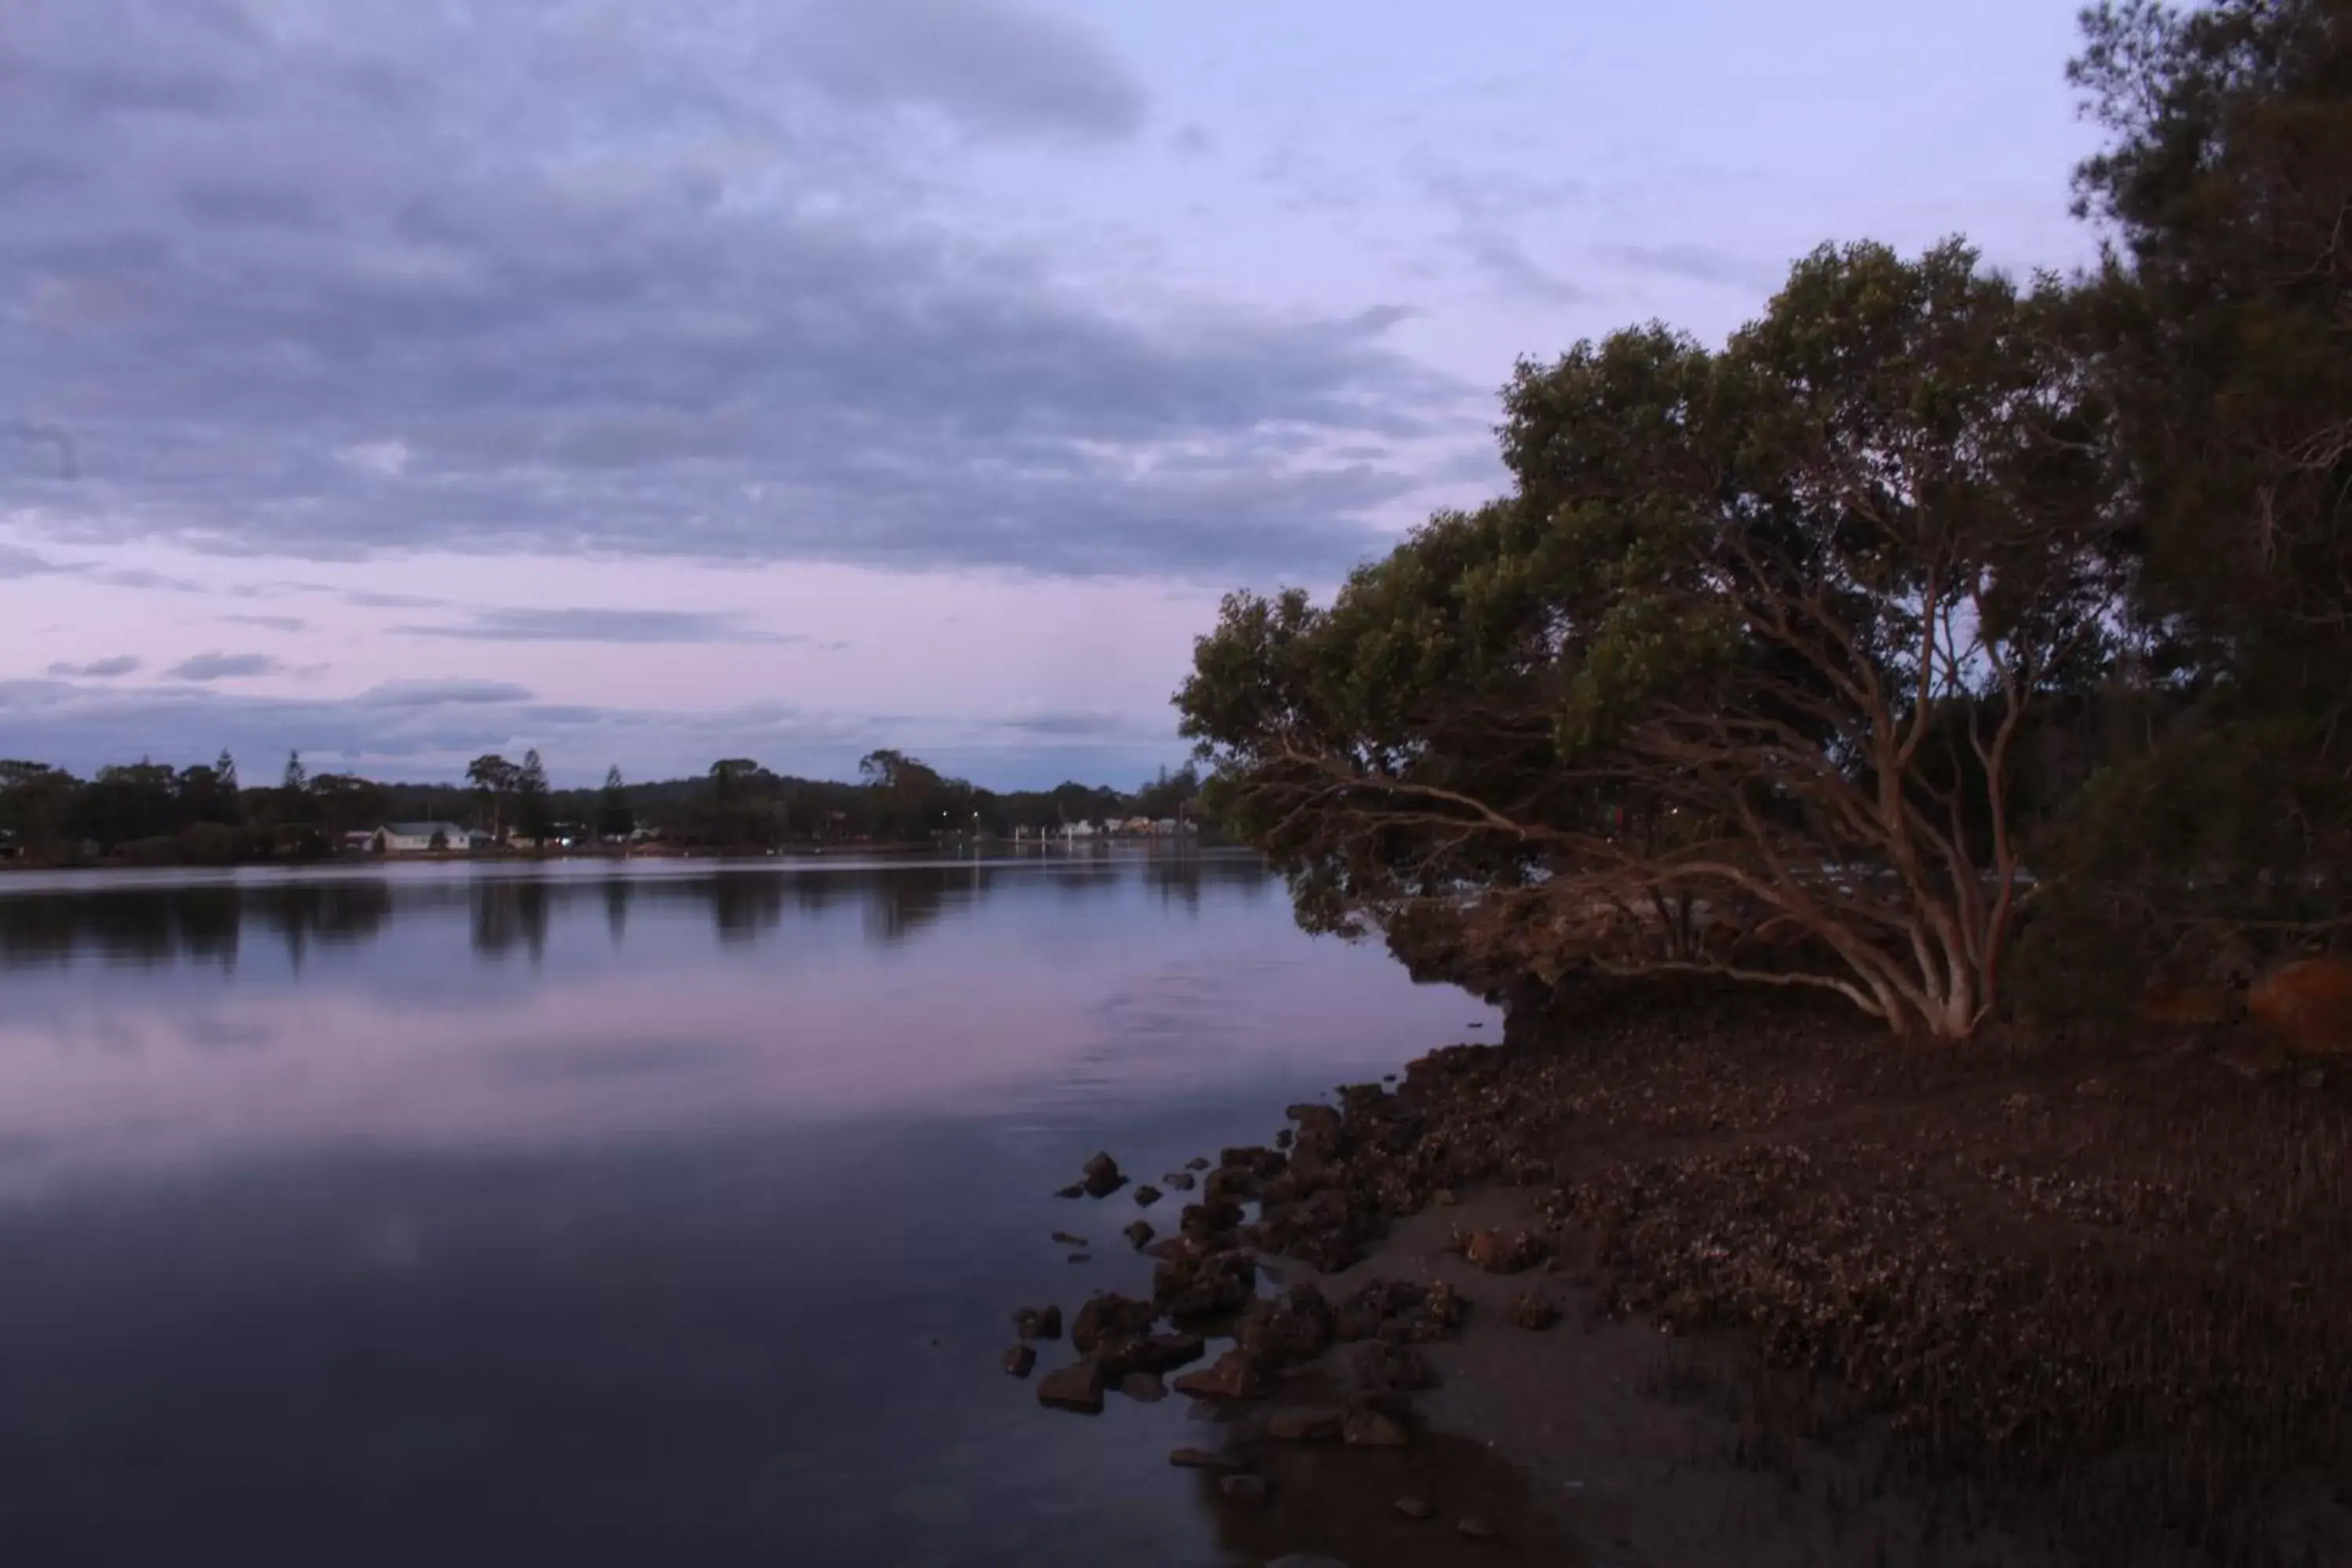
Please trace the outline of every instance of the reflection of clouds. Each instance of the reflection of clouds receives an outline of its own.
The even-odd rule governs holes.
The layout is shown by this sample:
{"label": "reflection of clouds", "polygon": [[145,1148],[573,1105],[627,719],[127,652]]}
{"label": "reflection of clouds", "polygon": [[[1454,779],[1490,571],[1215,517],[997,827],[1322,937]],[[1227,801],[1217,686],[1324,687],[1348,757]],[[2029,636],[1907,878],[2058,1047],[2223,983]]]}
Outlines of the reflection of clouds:
{"label": "reflection of clouds", "polygon": [[[1131,870],[1112,868],[1078,878],[927,866],[895,878],[843,876],[813,896],[803,878],[745,872],[632,880],[625,942],[614,945],[611,878],[560,877],[492,890],[457,872],[430,888],[401,889],[367,940],[289,976],[185,966],[134,969],[106,986],[46,967],[18,972],[0,1029],[0,1193],[347,1145],[448,1151],[512,1149],[900,1116],[974,1115],[1178,1092],[1286,1059],[1403,1058],[1456,1036],[1467,999],[1452,990],[1416,987],[1379,951],[1301,937],[1279,900],[1248,899],[1235,881],[1205,878],[1198,914]],[[486,905],[516,902],[495,919],[543,963],[471,962]],[[778,912],[756,953],[726,939],[725,900]]]}

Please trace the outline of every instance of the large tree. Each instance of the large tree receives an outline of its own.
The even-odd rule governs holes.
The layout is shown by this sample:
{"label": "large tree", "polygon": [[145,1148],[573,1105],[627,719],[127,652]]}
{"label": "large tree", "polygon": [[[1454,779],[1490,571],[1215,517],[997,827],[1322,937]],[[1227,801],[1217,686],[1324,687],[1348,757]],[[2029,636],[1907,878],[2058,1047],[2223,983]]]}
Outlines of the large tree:
{"label": "large tree", "polygon": [[2097,333],[2096,368],[2118,411],[2114,488],[2141,568],[2134,601],[2135,657],[2116,673],[2138,721],[2113,727],[2113,752],[2068,846],[2076,878],[2152,915],[2159,931],[2204,916],[2315,922],[2338,918],[2352,889],[2352,5],[2346,0],[2220,0],[2194,10],[2133,0],[2085,13],[2086,47],[2072,69],[2109,142],[2078,172],[2079,208],[2105,227],[2108,252],[2086,295]]}
{"label": "large tree", "polygon": [[1965,1036],[1994,1005],[2022,878],[2014,790],[2018,747],[2054,696],[2084,682],[2115,602],[2088,404],[2058,289],[2020,290],[1954,242],[1908,262],[1876,245],[1822,250],[1799,264],[1766,314],[1716,353],[1660,327],[1630,331],[1519,373],[1507,391],[1502,448],[1516,490],[1475,513],[1442,515],[1318,610],[1301,595],[1232,598],[1179,698],[1185,729],[1213,763],[1229,817],[1285,865],[1309,922],[1394,924],[1432,909],[1468,918],[1538,970],[1581,964],[1616,973],[1702,973],[1835,991],[1900,1033]]}

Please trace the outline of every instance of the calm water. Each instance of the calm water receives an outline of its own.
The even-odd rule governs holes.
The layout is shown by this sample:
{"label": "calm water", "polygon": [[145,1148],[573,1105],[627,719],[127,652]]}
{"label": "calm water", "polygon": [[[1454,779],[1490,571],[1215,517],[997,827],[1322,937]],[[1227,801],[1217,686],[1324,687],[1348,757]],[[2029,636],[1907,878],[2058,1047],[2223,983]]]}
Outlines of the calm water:
{"label": "calm water", "polygon": [[[297,876],[0,878],[0,1564],[72,1564],[1213,1563],[1264,1560],[1263,1521],[1238,1529],[1164,1450],[1201,1436],[1177,1399],[1087,1419],[1047,1412],[997,1368],[1013,1307],[1148,1285],[1148,1267],[1115,1236],[1134,1209],[1051,1197],[1097,1146],[1145,1178],[1276,1127],[1285,1104],[1388,1071],[1489,1015],[1456,990],[1414,986],[1381,952],[1299,935],[1281,889],[1245,858],[1130,856],[1020,863],[396,868]],[[1095,1261],[1069,1264],[1053,1227],[1093,1237]]]}

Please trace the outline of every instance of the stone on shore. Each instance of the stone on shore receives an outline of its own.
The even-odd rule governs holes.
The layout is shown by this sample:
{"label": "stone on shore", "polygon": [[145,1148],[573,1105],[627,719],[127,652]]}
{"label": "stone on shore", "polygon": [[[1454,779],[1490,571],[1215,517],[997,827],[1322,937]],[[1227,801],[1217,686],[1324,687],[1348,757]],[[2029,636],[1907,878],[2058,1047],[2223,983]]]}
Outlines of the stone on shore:
{"label": "stone on shore", "polygon": [[1148,1222],[1139,1219],[1127,1226],[1122,1233],[1136,1250],[1141,1251],[1152,1241],[1156,1233]]}
{"label": "stone on shore", "polygon": [[1464,1244],[1464,1257],[1474,1266],[1489,1273],[1516,1274],[1532,1267],[1549,1255],[1549,1245],[1529,1232],[1484,1229],[1472,1232]]}
{"label": "stone on shore", "polygon": [[1360,1407],[1346,1412],[1341,1435],[1345,1442],[1351,1446],[1392,1447],[1406,1447],[1410,1441],[1409,1431],[1400,1420],[1378,1409]]}
{"label": "stone on shore", "polygon": [[1010,1347],[1004,1353],[1002,1362],[1003,1371],[1016,1378],[1026,1378],[1034,1365],[1036,1358],[1035,1351],[1025,1342]]}
{"label": "stone on shore", "polygon": [[1026,1308],[1018,1310],[1013,1317],[1018,1337],[1024,1341],[1060,1339],[1063,1330],[1063,1317],[1058,1306],[1049,1305],[1041,1309]]}
{"label": "stone on shore", "polygon": [[1477,1515],[1465,1515],[1456,1521],[1455,1530],[1463,1536],[1474,1539],[1491,1539],[1496,1534],[1492,1526]]}
{"label": "stone on shore", "polygon": [[1239,1352],[1228,1352],[1206,1368],[1181,1375],[1173,1381],[1174,1391],[1194,1398],[1242,1400],[1256,1397],[1263,1391],[1264,1378],[1255,1364]]}
{"label": "stone on shore", "polygon": [[1093,1353],[1105,1340],[1147,1333],[1160,1314],[1153,1303],[1129,1298],[1114,1292],[1099,1292],[1087,1298],[1077,1310],[1071,1330],[1071,1342],[1079,1353]]}
{"label": "stone on shore", "polygon": [[1224,1495],[1238,1501],[1253,1503],[1262,1502],[1267,1495],[1267,1485],[1262,1478],[1245,1473],[1223,1475],[1219,1480],[1219,1489]]}
{"label": "stone on shore", "polygon": [[1060,1230],[1054,1230],[1049,1237],[1057,1244],[1076,1247],[1085,1247],[1090,1245],[1087,1239],[1071,1233]]}
{"label": "stone on shore", "polygon": [[1159,1201],[1163,1194],[1160,1189],[1149,1184],[1138,1185],[1132,1196],[1135,1203],[1139,1207],[1148,1207]]}
{"label": "stone on shore", "polygon": [[1086,1190],[1084,1183],[1074,1183],[1058,1189],[1055,1195],[1066,1199],[1076,1199],[1085,1195]]}
{"label": "stone on shore", "polygon": [[1117,1163],[1108,1152],[1099,1152],[1088,1160],[1082,1168],[1082,1187],[1087,1194],[1097,1198],[1103,1197],[1125,1184],[1127,1179],[1120,1171]]}
{"label": "stone on shore", "polygon": [[1210,1168],[1212,1163],[1204,1157],[1196,1156],[1186,1163],[1185,1170],[1194,1172],[1204,1171]]}
{"label": "stone on shore", "polygon": [[1533,1292],[1520,1292],[1513,1296],[1507,1305],[1507,1311],[1511,1321],[1520,1328],[1532,1331],[1543,1331],[1554,1326],[1561,1316],[1559,1308],[1549,1300]]}
{"label": "stone on shore", "polygon": [[1099,1368],[1090,1356],[1045,1374],[1036,1384],[1036,1394],[1041,1405],[1084,1414],[1099,1415],[1104,1405]]}
{"label": "stone on shore", "polygon": [[1138,1403],[1157,1403],[1168,1397],[1167,1385],[1158,1373],[1150,1372],[1136,1372],[1124,1376],[1118,1384],[1119,1392],[1128,1398]]}
{"label": "stone on shore", "polygon": [[1413,1496],[1404,1496],[1395,1500],[1393,1506],[1396,1512],[1408,1520],[1422,1521],[1430,1518],[1433,1511],[1432,1505],[1423,1500]]}

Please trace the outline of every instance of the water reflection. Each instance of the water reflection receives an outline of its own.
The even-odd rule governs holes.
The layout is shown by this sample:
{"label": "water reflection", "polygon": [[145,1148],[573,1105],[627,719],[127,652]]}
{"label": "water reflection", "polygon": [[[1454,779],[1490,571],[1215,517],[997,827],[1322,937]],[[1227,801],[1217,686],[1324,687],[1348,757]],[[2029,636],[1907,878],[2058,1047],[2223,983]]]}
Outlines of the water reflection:
{"label": "water reflection", "polygon": [[1278,886],[1247,858],[1105,856],[1022,862],[401,868],[289,876],[0,878],[0,1563],[223,1564],[1253,1563],[1328,1525],[1276,1510],[1273,1534],[1216,1516],[1163,1457],[1188,1434],[1181,1400],[1089,1422],[1046,1413],[997,1369],[1012,1306],[1149,1289],[1149,1259],[1108,1247],[1080,1268],[1047,1238],[1057,1226],[1115,1232],[1127,1198],[1080,1213],[1050,1194],[1097,1147],[1146,1172],[1270,1131],[1282,1106],[1390,1069],[1485,1014],[1455,991],[1415,986],[1380,952],[1299,936]]}
{"label": "water reflection", "polygon": [[315,948],[362,944],[380,937],[396,916],[425,917],[464,905],[474,954],[488,960],[543,960],[551,931],[590,904],[599,905],[611,948],[625,945],[634,904],[703,910],[723,942],[751,945],[774,935],[791,917],[821,917],[848,902],[860,908],[860,928],[876,946],[904,945],[952,909],[975,907],[1006,876],[1073,896],[1106,896],[1129,879],[1151,891],[1160,905],[1198,916],[1204,886],[1263,898],[1267,882],[1255,860],[1228,854],[1169,855],[1034,861],[726,867],[705,872],[667,866],[461,868],[455,876],[415,878],[375,868],[229,881],[131,880],[113,874],[45,879],[18,875],[0,881],[0,970],[89,960],[143,967],[184,963],[234,968],[245,943],[261,932],[297,970]]}

